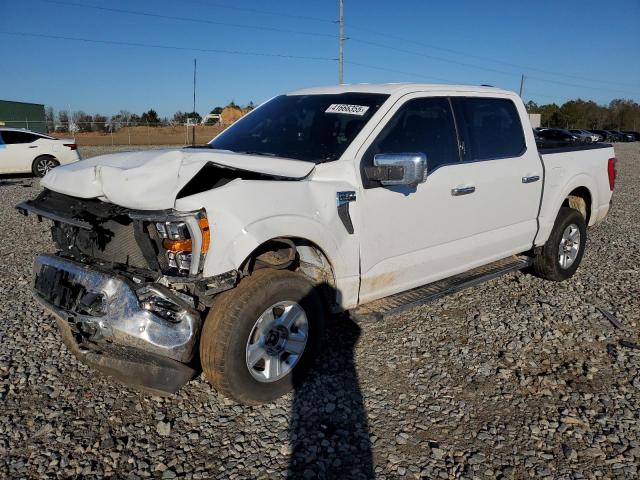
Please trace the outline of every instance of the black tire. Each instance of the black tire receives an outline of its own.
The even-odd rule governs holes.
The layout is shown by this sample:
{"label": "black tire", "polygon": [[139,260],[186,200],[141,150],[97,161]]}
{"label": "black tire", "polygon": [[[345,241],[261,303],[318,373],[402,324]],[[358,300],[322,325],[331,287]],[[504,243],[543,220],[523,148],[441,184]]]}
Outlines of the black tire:
{"label": "black tire", "polygon": [[57,166],[59,166],[59,162],[53,157],[49,155],[42,155],[33,160],[32,166],[32,173],[37,177],[44,177],[48,171]]}
{"label": "black tire", "polygon": [[[584,253],[587,237],[585,220],[583,216],[579,211],[572,208],[562,207],[559,212],[548,240],[539,253],[534,257],[533,270],[536,275],[547,280],[556,281],[563,281],[573,276],[579,266]],[[579,242],[577,255],[571,264],[563,267],[560,262],[560,251],[561,243],[565,230],[571,226],[576,227],[579,232]]]}
{"label": "black tire", "polygon": [[[251,276],[242,280],[236,288],[220,294],[210,310],[203,327],[200,343],[200,359],[204,374],[211,384],[222,394],[240,403],[254,405],[270,402],[292,390],[301,380],[314,359],[323,335],[326,313],[320,292],[302,275],[286,270],[259,269]],[[258,381],[251,373],[247,364],[247,343],[257,321],[264,312],[282,300],[295,302],[304,310],[308,324],[307,343],[298,361],[288,373],[278,380],[270,382]]]}

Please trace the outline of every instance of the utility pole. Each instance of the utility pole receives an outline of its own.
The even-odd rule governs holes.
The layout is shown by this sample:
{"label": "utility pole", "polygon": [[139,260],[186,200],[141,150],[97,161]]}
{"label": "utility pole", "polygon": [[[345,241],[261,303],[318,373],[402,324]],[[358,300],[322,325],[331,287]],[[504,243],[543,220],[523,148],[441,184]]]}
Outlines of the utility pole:
{"label": "utility pole", "polygon": [[[192,109],[193,114],[195,114],[196,104],[196,77],[197,61],[195,57],[194,60],[194,66],[193,87],[193,111]],[[195,122],[192,128],[192,146],[195,147],[195,133],[196,125]]]}
{"label": "utility pole", "polygon": [[519,96],[522,98],[524,82],[526,77],[525,76],[523,73],[521,76],[520,88],[519,91]]}
{"label": "utility pole", "polygon": [[344,29],[343,6],[343,0],[339,0],[339,83],[342,84],[344,83],[343,78],[343,65],[344,55],[343,51],[344,35]]}

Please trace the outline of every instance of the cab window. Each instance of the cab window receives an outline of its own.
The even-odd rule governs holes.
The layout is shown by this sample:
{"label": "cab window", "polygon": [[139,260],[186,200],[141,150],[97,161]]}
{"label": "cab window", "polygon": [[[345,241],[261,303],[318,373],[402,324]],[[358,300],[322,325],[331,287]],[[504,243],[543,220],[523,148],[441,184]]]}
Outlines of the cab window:
{"label": "cab window", "polygon": [[380,185],[379,181],[367,180],[365,173],[365,167],[373,165],[373,157],[380,153],[424,153],[427,158],[428,171],[430,172],[445,164],[456,163],[460,160],[455,126],[450,104],[448,98],[430,97],[409,100],[397,111],[364,155],[361,169],[363,181],[365,188],[372,188]]}
{"label": "cab window", "polygon": [[520,156],[525,150],[525,141],[523,131],[518,112],[513,102],[509,99],[474,97],[452,98],[456,116],[457,123],[461,139],[464,143],[464,152],[463,161],[476,161],[515,157]]}

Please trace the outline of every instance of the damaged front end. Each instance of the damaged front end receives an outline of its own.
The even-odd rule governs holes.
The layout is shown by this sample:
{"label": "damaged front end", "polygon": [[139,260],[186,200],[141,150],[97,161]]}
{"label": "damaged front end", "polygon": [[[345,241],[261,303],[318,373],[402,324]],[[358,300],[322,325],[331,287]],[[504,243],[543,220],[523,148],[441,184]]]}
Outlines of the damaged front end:
{"label": "damaged front end", "polygon": [[34,297],[47,309],[55,315],[65,343],[81,361],[125,383],[157,393],[174,393],[197,373],[193,365],[200,331],[202,311],[211,304],[214,295],[235,285],[238,273],[233,271],[217,277],[203,278],[201,272],[210,241],[209,226],[205,212],[135,211],[93,199],[81,199],[46,190],[35,199],[16,206],[25,214],[30,213],[52,220],[52,237],[59,251],[54,255],[40,255],[34,263]]}

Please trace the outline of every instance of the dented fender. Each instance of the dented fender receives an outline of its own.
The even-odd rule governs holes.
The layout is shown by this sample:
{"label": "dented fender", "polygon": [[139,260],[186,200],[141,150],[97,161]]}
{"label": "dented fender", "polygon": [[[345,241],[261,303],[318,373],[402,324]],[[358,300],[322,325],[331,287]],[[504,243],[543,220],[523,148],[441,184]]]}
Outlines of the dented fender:
{"label": "dented fender", "polygon": [[[338,214],[337,194],[344,190],[355,190],[353,185],[342,180],[336,182],[337,174],[325,180],[328,172],[337,166],[315,172],[307,178],[296,181],[260,180],[235,180],[220,187],[176,200],[176,208],[185,211],[201,208],[206,210],[211,230],[211,245],[204,263],[203,276],[211,276],[239,268],[257,247],[274,238],[299,238],[317,245],[324,253],[332,267],[338,289],[343,279],[348,279],[349,286],[344,288],[345,297],[357,299],[357,287],[353,286],[359,274],[359,232],[349,233]],[[357,214],[357,202],[352,213]]]}

